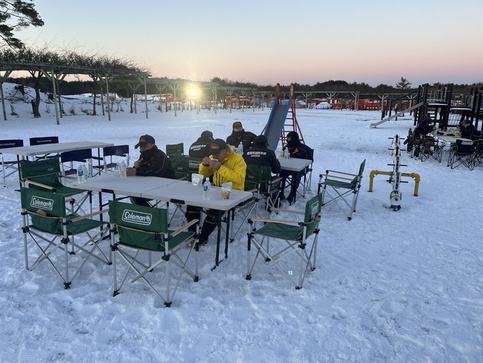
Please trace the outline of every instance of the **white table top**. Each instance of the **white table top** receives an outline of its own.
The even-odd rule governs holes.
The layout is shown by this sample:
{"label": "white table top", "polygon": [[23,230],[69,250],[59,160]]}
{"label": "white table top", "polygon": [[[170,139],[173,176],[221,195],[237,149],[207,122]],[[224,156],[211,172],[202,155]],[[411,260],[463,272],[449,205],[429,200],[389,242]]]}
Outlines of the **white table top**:
{"label": "white table top", "polygon": [[290,158],[286,159],[284,158],[280,158],[282,159],[279,159],[281,165],[281,169],[283,170],[290,171],[301,171],[305,169],[307,167],[313,163],[310,159]]}
{"label": "white table top", "polygon": [[198,207],[211,208],[226,211],[232,209],[240,203],[249,199],[252,197],[252,193],[243,191],[232,190],[230,199],[222,199],[221,194],[221,188],[212,186],[211,197],[208,201],[203,200],[203,191],[202,186],[194,186],[191,182],[162,178],[151,176],[146,177],[142,176],[132,176],[123,178],[117,173],[113,172],[88,179],[86,183],[73,183],[69,186],[80,189],[101,192],[111,192],[120,195],[139,197],[164,201],[170,201],[177,200],[182,201],[186,204]]}
{"label": "white table top", "polygon": [[89,179],[84,183],[79,183],[75,182],[68,186],[80,189],[100,192],[104,191],[127,196],[140,197],[148,190],[166,186],[176,182],[178,180],[162,178],[151,176],[140,176],[120,177],[116,171],[111,173],[103,174]]}
{"label": "white table top", "polygon": [[456,140],[461,140],[465,142],[471,143],[474,142],[473,140],[465,138],[458,137],[456,136],[440,135],[436,135],[437,138],[444,141],[452,143],[456,143]]}
{"label": "white table top", "polygon": [[12,154],[25,157],[40,155],[44,154],[57,153],[69,151],[93,148],[100,148],[108,146],[113,146],[113,143],[108,143],[92,141],[77,141],[75,142],[69,142],[46,144],[36,145],[30,146],[14,147],[10,148],[0,149],[0,152],[6,154]]}
{"label": "white table top", "polygon": [[212,186],[211,195],[209,200],[203,200],[203,186],[194,186],[191,182],[185,181],[174,181],[176,182],[163,187],[154,188],[142,193],[142,197],[150,199],[153,199],[165,201],[182,201],[187,205],[226,211],[235,207],[239,204],[251,198],[254,195],[250,192],[236,190],[232,190],[229,199],[223,199],[221,193],[221,188]]}

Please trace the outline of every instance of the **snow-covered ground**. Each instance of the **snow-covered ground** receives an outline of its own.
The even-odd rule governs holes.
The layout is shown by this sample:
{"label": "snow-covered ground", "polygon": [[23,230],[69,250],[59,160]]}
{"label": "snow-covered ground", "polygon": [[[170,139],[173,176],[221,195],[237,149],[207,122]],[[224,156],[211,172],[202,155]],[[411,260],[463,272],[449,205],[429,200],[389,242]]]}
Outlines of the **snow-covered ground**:
{"label": "snow-covered ground", "polygon": [[[0,193],[0,336],[0,362],[381,362],[481,362],[483,358],[483,291],[482,164],[471,171],[462,166],[453,170],[432,159],[422,162],[402,153],[402,171],[421,175],[419,196],[413,196],[414,181],[404,177],[402,208],[398,212],[389,209],[391,186],[384,175],[374,178],[374,192],[368,192],[370,170],[391,170],[391,137],[397,134],[404,137],[413,123],[409,115],[372,129],[369,124],[380,119],[380,112],[325,110],[299,110],[297,116],[306,143],[316,150],[311,194],[315,192],[319,173],[331,168],[355,173],[362,160],[367,160],[357,211],[351,222],[333,205],[323,207],[317,269],[308,275],[302,290],[296,290],[275,271],[267,271],[245,281],[246,236],[240,234],[231,247],[229,259],[222,262],[216,270],[211,271],[215,247],[213,239],[201,253],[201,278],[199,282],[183,281],[172,308],[165,308],[141,282],[113,298],[111,267],[90,260],[68,291],[50,267],[46,262],[30,272],[24,268],[18,180],[10,176]],[[106,116],[87,116],[80,108],[91,108],[72,97],[64,106],[64,110],[75,109],[56,124],[53,105],[41,104],[41,118],[33,119],[29,102],[6,102],[8,121],[0,121],[1,139],[21,138],[28,144],[28,137],[58,135],[61,142],[91,140],[130,144],[132,160],[139,154],[134,145],[141,134],[152,134],[162,149],[168,143],[184,142],[185,149],[206,129],[213,131],[215,137],[227,138],[236,119],[248,130],[260,134],[268,119],[271,110],[191,111],[160,113],[152,103],[148,119],[140,103],[137,114],[128,114],[128,103],[122,103],[109,122]],[[305,200],[300,198],[291,208],[301,208]],[[10,115],[12,106],[17,116]]]}

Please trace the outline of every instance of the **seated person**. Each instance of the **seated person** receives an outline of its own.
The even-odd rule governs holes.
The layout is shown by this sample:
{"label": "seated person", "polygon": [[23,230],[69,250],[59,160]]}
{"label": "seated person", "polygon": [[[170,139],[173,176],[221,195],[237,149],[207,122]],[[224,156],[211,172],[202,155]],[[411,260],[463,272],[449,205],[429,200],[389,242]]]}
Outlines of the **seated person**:
{"label": "seated person", "polygon": [[465,138],[473,140],[477,140],[480,138],[480,134],[476,128],[471,122],[469,119],[464,119],[461,123],[459,128],[460,130],[460,137]]}
{"label": "seated person", "polygon": [[198,139],[190,146],[189,151],[189,156],[195,158],[201,159],[209,155],[210,145],[213,140],[213,133],[210,131],[203,131]]}
{"label": "seated person", "polygon": [[243,157],[247,165],[255,165],[270,166],[273,174],[278,174],[281,170],[280,163],[275,154],[273,150],[268,149],[268,143],[267,138],[263,135],[259,135],[255,140],[254,145],[250,148],[244,152]]}
{"label": "seated person", "polygon": [[232,134],[227,137],[226,143],[238,149],[240,142],[243,146],[243,151],[248,150],[252,146],[255,140],[256,136],[254,133],[250,132],[244,130],[241,122],[237,121],[233,123],[233,129]]}
{"label": "seated person", "polygon": [[424,120],[420,123],[418,125],[414,130],[414,136],[415,140],[421,138],[421,136],[425,136],[430,133],[434,130],[435,126],[434,122],[429,115],[428,113]]}
{"label": "seated person", "polygon": [[[313,149],[308,146],[304,144],[300,141],[298,133],[294,131],[288,133],[286,137],[287,143],[284,149],[287,149],[289,153],[291,158],[309,159],[313,162]],[[294,194],[298,188],[302,176],[304,171],[297,172],[293,173],[293,172],[282,170],[280,174],[283,178],[282,185],[282,192],[281,199],[284,199],[283,190],[284,192],[287,177],[291,175],[293,176],[291,192],[287,198],[288,203],[292,203],[295,198]]]}
{"label": "seated person", "polygon": [[[166,154],[156,146],[154,137],[146,134],[140,137],[138,143],[134,146],[140,149],[140,158],[134,163],[134,167],[127,168],[126,172],[127,176],[152,176],[175,179],[175,174],[170,161]],[[150,206],[147,199],[136,197],[131,197],[131,203],[146,206]]]}
{"label": "seated person", "polygon": [[[238,190],[244,190],[245,177],[246,171],[246,164],[241,155],[236,154],[222,139],[216,139],[211,143],[209,153],[211,157],[204,157],[199,167],[199,173],[211,179],[212,185],[221,187],[223,183],[232,182],[232,188]],[[215,210],[208,210],[199,237],[198,244],[203,245],[207,244],[209,236],[216,228],[218,220],[216,219],[219,215],[219,211]],[[194,219],[200,219],[201,213],[200,209],[192,206],[188,206],[186,215],[188,222]],[[196,227],[193,226],[192,231]]]}
{"label": "seated person", "polygon": [[[255,140],[254,144],[251,148],[244,152],[243,157],[247,165],[254,165],[270,167],[272,174],[279,174],[281,170],[281,166],[279,161],[276,156],[274,151],[268,148],[269,144],[267,138],[263,135],[259,135]],[[279,206],[279,193],[280,183],[278,182],[272,184],[271,188],[270,203],[272,205]],[[264,189],[262,186],[262,190]]]}

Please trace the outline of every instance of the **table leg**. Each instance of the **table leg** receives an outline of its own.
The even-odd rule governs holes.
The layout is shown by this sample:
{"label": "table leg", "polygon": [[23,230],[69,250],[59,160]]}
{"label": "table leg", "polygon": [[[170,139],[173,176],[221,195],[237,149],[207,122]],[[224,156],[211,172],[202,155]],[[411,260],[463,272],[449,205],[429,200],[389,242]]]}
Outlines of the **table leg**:
{"label": "table leg", "polygon": [[227,224],[225,234],[225,258],[228,258],[228,249],[230,237],[230,233],[231,223],[234,215],[234,211],[233,210],[229,210],[227,213]]}
{"label": "table leg", "polygon": [[217,240],[216,247],[215,266],[211,269],[213,270],[219,265],[220,259],[219,260],[221,241],[221,223],[222,223],[221,219],[222,215],[222,211],[221,210],[217,210]]}

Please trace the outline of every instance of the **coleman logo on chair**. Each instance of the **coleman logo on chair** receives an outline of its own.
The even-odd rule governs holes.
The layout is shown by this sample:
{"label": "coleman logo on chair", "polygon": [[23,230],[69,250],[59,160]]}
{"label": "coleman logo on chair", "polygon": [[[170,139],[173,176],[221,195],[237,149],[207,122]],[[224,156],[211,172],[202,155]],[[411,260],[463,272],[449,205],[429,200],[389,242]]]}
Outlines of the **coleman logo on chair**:
{"label": "coleman logo on chair", "polygon": [[150,225],[152,220],[152,214],[126,209],[123,212],[122,217],[122,221],[135,224],[144,225]]}
{"label": "coleman logo on chair", "polygon": [[31,196],[30,206],[34,208],[48,211],[52,211],[53,210],[54,202],[52,199],[43,198],[38,196]]}

